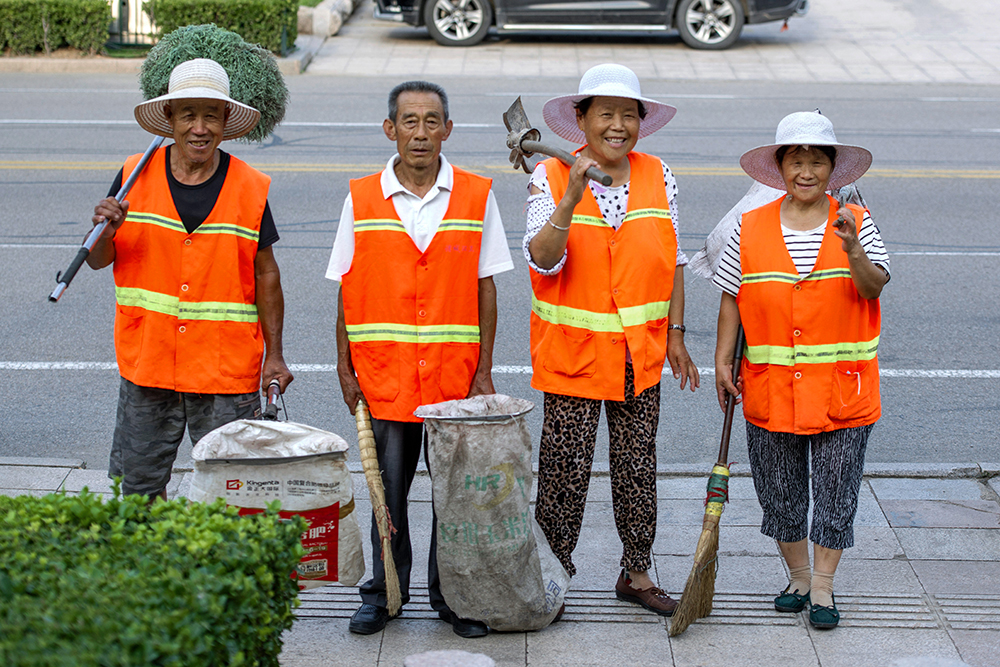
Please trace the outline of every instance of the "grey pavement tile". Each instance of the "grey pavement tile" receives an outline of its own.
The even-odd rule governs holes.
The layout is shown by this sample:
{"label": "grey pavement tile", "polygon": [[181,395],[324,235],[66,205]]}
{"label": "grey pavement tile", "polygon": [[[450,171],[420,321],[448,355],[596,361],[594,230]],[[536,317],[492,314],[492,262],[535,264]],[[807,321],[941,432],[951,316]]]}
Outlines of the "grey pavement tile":
{"label": "grey pavement tile", "polygon": [[[723,514],[723,522],[720,526],[719,535],[719,553],[723,555],[738,556],[771,556],[778,553],[777,546],[773,539],[761,534],[758,527],[744,526],[733,526],[725,524]],[[701,533],[701,526],[692,525],[672,527],[669,531],[658,530],[653,549],[654,554],[659,555],[692,556],[695,550]]]}
{"label": "grey pavement tile", "polygon": [[[681,477],[662,479],[657,480],[657,494],[659,499],[688,499],[705,500],[709,469],[706,469],[704,477]],[[751,478],[742,476],[729,479],[729,499],[755,500],[757,496]]]}
{"label": "grey pavement tile", "polygon": [[[779,555],[749,557],[724,555],[719,557],[715,589],[717,593],[744,593],[777,592],[785,587],[789,578]],[[659,586],[675,597],[682,592],[693,567],[693,556],[655,556],[654,560]]]}
{"label": "grey pavement tile", "polygon": [[70,471],[64,482],[65,488],[68,492],[79,492],[86,486],[90,492],[99,493],[112,493],[112,480],[108,478],[108,471],[102,470],[77,469]]}
{"label": "grey pavement tile", "polygon": [[[434,650],[460,650],[487,655],[493,659],[498,667],[522,667],[526,664],[525,651],[525,633],[492,633],[485,637],[470,640],[457,636],[450,625],[436,619],[401,619],[388,623],[384,629],[378,665],[388,667],[400,667],[407,656]],[[532,634],[545,634],[547,630]]]}
{"label": "grey pavement tile", "polygon": [[857,513],[855,517],[855,526],[880,527],[888,527],[888,523],[882,508],[879,505],[867,481],[862,486],[859,493],[858,506]]}
{"label": "grey pavement tile", "polygon": [[166,489],[168,499],[174,499],[180,497],[186,498],[190,496],[193,473],[182,473],[174,472],[171,477]]}
{"label": "grey pavement tile", "polygon": [[842,559],[867,559],[886,560],[904,557],[904,551],[893,530],[888,527],[879,527],[857,526],[855,530],[855,543],[853,547],[844,550]]}
{"label": "grey pavement tile", "polygon": [[953,560],[986,561],[996,560],[1000,551],[1000,530],[987,529],[941,528],[896,528],[895,532],[909,560]]}
{"label": "grey pavement tile", "polygon": [[924,589],[909,562],[900,560],[844,559],[837,569],[834,587],[836,591],[850,592],[852,594],[864,594],[921,595]]}
{"label": "grey pavement tile", "polygon": [[0,467],[5,466],[34,466],[49,467],[72,468],[82,468],[84,464],[83,460],[79,459],[46,458],[26,457],[6,457],[0,456]]}
{"label": "grey pavement tile", "polygon": [[961,658],[945,629],[914,629],[892,628],[842,627],[832,630],[818,630],[810,628],[809,632],[815,652],[822,665],[849,665],[853,667],[885,667],[902,658],[911,657],[934,657],[953,660]]}
{"label": "grey pavement tile", "polygon": [[911,560],[911,565],[923,588],[930,594],[955,595],[1000,595],[1000,563],[996,559],[987,561],[951,560]]}
{"label": "grey pavement tile", "polygon": [[988,482],[989,487],[993,490],[993,492],[1000,496],[1000,477],[992,477]]}
{"label": "grey pavement tile", "polygon": [[885,512],[890,524],[895,527],[1000,528],[1000,503],[992,501],[978,500],[909,500],[882,500],[881,507]]}
{"label": "grey pavement tile", "polygon": [[24,490],[0,489],[0,495],[11,497],[27,496],[38,497],[42,497],[51,493],[51,491],[43,490]]}
{"label": "grey pavement tile", "polygon": [[[657,525],[661,528],[668,525],[702,525],[705,509],[704,500],[692,499],[661,499],[658,503]],[[721,520],[725,525],[734,526],[761,526],[762,512],[756,500],[741,500],[733,500],[726,504]]]}
{"label": "grey pavement tile", "polygon": [[[820,667],[805,627],[800,625],[775,627],[755,625],[719,625],[704,623],[695,623],[682,634],[671,639],[674,662],[674,667],[755,667],[759,666],[776,667]],[[852,662],[830,664],[854,665]]]}
{"label": "grey pavement tile", "polygon": [[998,645],[1000,641],[995,630],[990,631],[972,630],[959,630],[951,629],[949,633],[959,652],[962,660],[972,667],[992,667],[996,665],[998,660]]}
{"label": "grey pavement tile", "polygon": [[671,646],[663,623],[649,624],[604,622],[600,623],[558,623],[536,633],[525,634],[527,649],[527,666],[532,667],[605,667],[627,663],[635,667],[672,665]]}
{"label": "grey pavement tile", "polygon": [[291,630],[285,632],[282,637],[284,644],[279,660],[281,667],[327,667],[334,663],[339,667],[377,667],[380,647],[382,643],[382,633],[368,636],[355,635],[348,631],[346,621],[342,619],[301,619],[295,621]]}
{"label": "grey pavement tile", "polygon": [[35,466],[0,466],[0,489],[9,490],[30,490],[51,491],[58,490],[71,470],[66,468],[55,468]]}
{"label": "grey pavement tile", "polygon": [[982,488],[976,480],[968,479],[923,479],[891,478],[889,479],[873,479],[869,481],[872,489],[879,500],[906,500],[910,499],[919,500],[981,500]]}

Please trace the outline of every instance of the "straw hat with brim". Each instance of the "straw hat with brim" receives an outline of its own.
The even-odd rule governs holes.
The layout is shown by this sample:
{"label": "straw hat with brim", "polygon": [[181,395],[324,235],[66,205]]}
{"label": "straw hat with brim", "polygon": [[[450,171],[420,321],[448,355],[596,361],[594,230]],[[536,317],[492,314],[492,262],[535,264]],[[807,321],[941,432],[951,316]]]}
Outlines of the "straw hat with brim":
{"label": "straw hat with brim", "polygon": [[838,143],[830,119],[816,112],[795,112],[783,118],[776,129],[775,144],[758,147],[744,153],[739,160],[744,171],[757,181],[776,189],[785,190],[786,186],[776,156],[777,150],[783,146],[830,146],[836,149],[835,163],[827,189],[834,190],[854,182],[866,172],[872,163],[872,154],[866,148]]}
{"label": "straw hat with brim", "polygon": [[175,67],[170,75],[167,94],[148,100],[136,106],[134,113],[138,124],[150,133],[166,137],[173,137],[173,130],[164,113],[164,108],[171,100],[190,99],[210,99],[223,100],[230,111],[223,135],[223,140],[235,139],[246,135],[255,127],[260,117],[259,111],[230,98],[229,78],[223,66],[210,59],[200,58],[183,62]]}
{"label": "straw hat with brim", "polygon": [[561,96],[548,100],[543,107],[543,119],[552,131],[561,137],[578,144],[586,143],[585,133],[578,126],[575,105],[581,100],[590,97],[599,96],[622,97],[641,101],[646,111],[646,117],[640,120],[639,139],[658,131],[671,120],[677,111],[675,107],[650,99],[642,97],[637,76],[629,68],[615,64],[602,64],[591,68],[581,78],[578,94]]}

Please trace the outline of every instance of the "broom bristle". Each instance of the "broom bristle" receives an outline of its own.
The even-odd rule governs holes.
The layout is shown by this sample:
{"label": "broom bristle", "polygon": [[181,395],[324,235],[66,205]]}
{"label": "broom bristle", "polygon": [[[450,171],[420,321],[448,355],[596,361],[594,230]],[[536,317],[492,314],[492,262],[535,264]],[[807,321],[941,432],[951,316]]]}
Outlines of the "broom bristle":
{"label": "broom bristle", "polygon": [[718,528],[717,524],[711,529],[702,530],[696,550],[694,564],[685,586],[679,605],[671,618],[668,635],[672,637],[680,634],[686,630],[688,626],[696,620],[708,616],[712,610],[717,569],[718,535]]}

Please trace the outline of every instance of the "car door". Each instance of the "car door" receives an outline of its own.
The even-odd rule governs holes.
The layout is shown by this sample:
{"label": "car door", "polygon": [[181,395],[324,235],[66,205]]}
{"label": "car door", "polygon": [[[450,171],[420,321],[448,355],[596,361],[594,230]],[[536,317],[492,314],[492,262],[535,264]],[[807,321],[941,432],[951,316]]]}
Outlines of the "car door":
{"label": "car door", "polygon": [[523,25],[538,26],[551,25],[555,28],[564,29],[568,26],[588,26],[598,30],[607,25],[645,25],[652,22],[665,25],[665,6],[669,0],[496,0],[498,25]]}

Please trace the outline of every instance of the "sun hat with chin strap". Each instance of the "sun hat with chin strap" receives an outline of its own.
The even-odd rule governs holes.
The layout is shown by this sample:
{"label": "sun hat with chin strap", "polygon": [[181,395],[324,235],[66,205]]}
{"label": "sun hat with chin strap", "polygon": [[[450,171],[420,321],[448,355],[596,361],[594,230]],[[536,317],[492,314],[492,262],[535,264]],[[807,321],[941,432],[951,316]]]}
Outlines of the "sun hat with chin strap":
{"label": "sun hat with chin strap", "polygon": [[642,96],[638,79],[634,72],[625,66],[614,64],[602,64],[590,68],[581,79],[577,94],[560,96],[547,101],[543,108],[543,119],[552,131],[559,136],[573,142],[580,144],[587,142],[584,133],[578,128],[576,104],[585,98],[598,96],[621,97],[641,101],[646,111],[646,117],[640,120],[639,139],[658,131],[671,120],[678,110],[674,107]]}
{"label": "sun hat with chin strap", "polygon": [[866,172],[872,163],[872,153],[863,147],[838,143],[831,120],[817,112],[793,112],[781,120],[776,130],[775,143],[751,149],[741,156],[740,163],[745,172],[757,181],[773,188],[785,190],[786,186],[776,156],[777,150],[783,146],[830,146],[836,150],[836,156],[827,189],[834,190],[854,182]]}
{"label": "sun hat with chin strap", "polygon": [[176,66],[170,74],[168,93],[141,103],[135,107],[134,115],[140,126],[150,133],[170,138],[174,133],[163,109],[170,101],[182,99],[213,99],[225,101],[230,113],[224,130],[223,141],[243,137],[254,129],[260,117],[259,111],[230,97],[229,77],[224,68],[214,60],[198,58],[183,62]]}

